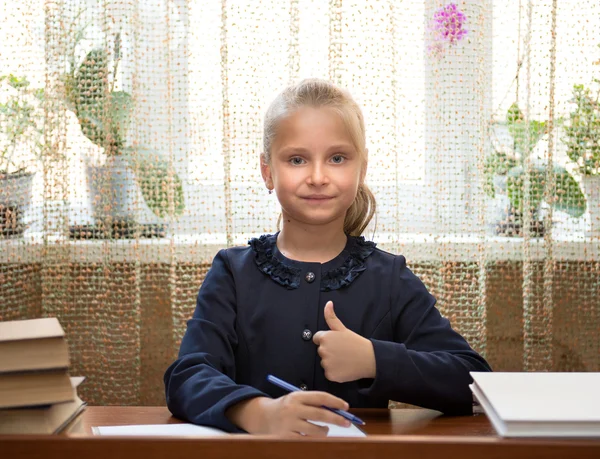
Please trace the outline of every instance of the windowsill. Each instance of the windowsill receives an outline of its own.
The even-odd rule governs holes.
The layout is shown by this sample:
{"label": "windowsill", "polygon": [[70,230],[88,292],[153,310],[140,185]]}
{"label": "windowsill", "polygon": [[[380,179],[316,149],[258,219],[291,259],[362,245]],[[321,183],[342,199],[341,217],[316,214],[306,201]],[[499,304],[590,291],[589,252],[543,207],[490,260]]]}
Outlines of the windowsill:
{"label": "windowsill", "polygon": [[[210,262],[218,250],[226,246],[225,234],[179,235],[167,238],[75,241],[57,237],[50,237],[45,242],[42,233],[28,233],[23,238],[0,241],[0,263],[37,263],[44,257],[48,261],[79,263],[118,262],[165,263],[195,263]],[[375,237],[378,247],[389,252],[403,254],[410,263],[418,263],[442,261],[454,261],[467,262],[523,260],[526,247],[522,238],[460,234],[448,235],[404,234],[398,236],[377,233]],[[600,259],[600,239],[585,238],[582,234],[554,238],[550,248],[553,258],[558,261],[591,261]],[[549,255],[544,239],[530,239],[528,246],[530,260],[543,260]],[[234,239],[234,245],[245,245],[246,241],[255,235],[239,234]]]}

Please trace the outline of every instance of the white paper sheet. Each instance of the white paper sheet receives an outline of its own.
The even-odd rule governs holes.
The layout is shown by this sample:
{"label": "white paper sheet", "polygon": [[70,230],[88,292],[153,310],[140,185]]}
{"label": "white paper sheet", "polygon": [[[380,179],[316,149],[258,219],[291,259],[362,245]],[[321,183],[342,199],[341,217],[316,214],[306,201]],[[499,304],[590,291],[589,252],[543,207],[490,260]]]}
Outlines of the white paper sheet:
{"label": "white paper sheet", "polygon": [[310,421],[311,423],[316,424],[321,426],[325,426],[329,427],[328,437],[366,437],[366,434],[353,424],[349,427],[341,427],[333,424],[325,423],[317,421]]}
{"label": "white paper sheet", "polygon": [[[92,427],[92,431],[95,435],[114,436],[155,436],[153,437],[166,436],[204,437],[230,435],[227,433],[218,429],[186,423],[179,424],[147,425],[105,426]],[[347,428],[315,421],[310,421],[316,424],[329,427],[328,437],[365,437],[366,434],[353,425]]]}
{"label": "white paper sheet", "polygon": [[218,429],[187,423],[182,423],[178,424],[144,425],[108,426],[93,427],[92,431],[95,435],[116,436],[190,436],[199,437],[218,436],[229,435],[225,432]]}

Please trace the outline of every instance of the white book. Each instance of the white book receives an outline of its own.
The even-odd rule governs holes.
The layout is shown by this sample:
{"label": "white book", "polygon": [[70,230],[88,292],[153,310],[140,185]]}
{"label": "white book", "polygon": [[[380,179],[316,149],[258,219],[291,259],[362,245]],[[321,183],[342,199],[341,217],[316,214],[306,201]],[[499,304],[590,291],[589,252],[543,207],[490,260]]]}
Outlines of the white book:
{"label": "white book", "polygon": [[[103,426],[92,427],[93,435],[112,436],[140,436],[163,437],[167,436],[172,437],[208,437],[228,435],[231,434],[215,428],[184,423],[178,424],[150,425]],[[354,425],[347,428],[315,421],[310,421],[316,424],[329,427],[328,437],[364,437],[367,435]]]}
{"label": "white book", "polygon": [[507,437],[600,437],[600,373],[504,372],[470,372],[474,382],[470,387],[498,434]]}

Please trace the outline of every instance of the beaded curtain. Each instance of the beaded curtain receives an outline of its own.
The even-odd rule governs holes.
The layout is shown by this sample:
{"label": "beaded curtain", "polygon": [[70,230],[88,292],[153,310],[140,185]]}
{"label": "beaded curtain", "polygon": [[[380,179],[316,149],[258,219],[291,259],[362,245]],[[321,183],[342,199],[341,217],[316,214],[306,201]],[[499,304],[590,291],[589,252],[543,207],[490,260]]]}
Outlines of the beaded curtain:
{"label": "beaded curtain", "polygon": [[259,167],[263,114],[270,101],[285,86],[306,77],[321,77],[347,88],[365,111],[369,156],[367,182],[378,200],[378,214],[364,235],[385,250],[406,255],[409,266],[437,298],[439,309],[496,370],[600,371],[600,5],[594,0],[368,0],[0,0],[0,321],[57,315],[66,331],[71,353],[71,374],[87,375],[81,396],[92,404],[164,404],[162,373],[175,356],[199,287],[218,249],[247,243],[248,238],[276,230],[278,203],[261,182]]}

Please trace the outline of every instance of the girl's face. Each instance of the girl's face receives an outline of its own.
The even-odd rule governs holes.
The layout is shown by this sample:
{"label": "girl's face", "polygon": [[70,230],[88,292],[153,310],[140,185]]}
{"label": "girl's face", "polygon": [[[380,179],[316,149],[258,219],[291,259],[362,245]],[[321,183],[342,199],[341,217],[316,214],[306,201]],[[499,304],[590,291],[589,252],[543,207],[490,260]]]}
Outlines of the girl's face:
{"label": "girl's face", "polygon": [[333,109],[325,107],[318,108],[302,107],[281,122],[271,148],[271,159],[270,164],[261,163],[261,171],[268,189],[274,189],[281,205],[284,219],[310,225],[325,225],[338,220],[343,227],[345,215],[355,198],[359,184],[363,178],[365,172],[360,155],[356,150],[341,118]]}

